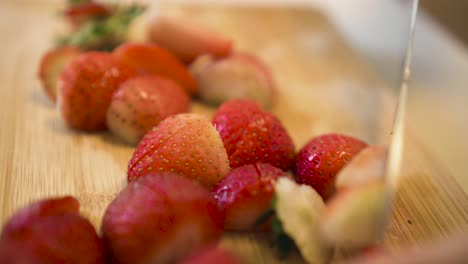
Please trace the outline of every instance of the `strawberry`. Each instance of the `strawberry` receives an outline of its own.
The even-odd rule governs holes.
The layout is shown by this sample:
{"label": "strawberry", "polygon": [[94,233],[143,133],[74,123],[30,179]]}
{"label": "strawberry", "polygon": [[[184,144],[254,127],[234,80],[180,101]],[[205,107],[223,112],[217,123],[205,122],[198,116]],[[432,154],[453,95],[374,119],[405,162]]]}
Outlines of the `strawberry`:
{"label": "strawberry", "polygon": [[292,248],[291,242],[296,245],[304,259],[308,263],[329,263],[333,252],[332,248],[325,243],[320,232],[320,221],[326,206],[322,198],[314,189],[307,185],[299,184],[292,180],[287,178],[279,178],[275,185],[275,191],[276,195],[275,200],[274,207],[276,215],[273,221],[273,229],[277,238],[278,248],[280,254],[287,254]]}
{"label": "strawberry", "polygon": [[74,197],[68,196],[60,197],[43,200],[38,201],[22,209],[15,213],[12,217],[5,225],[2,232],[2,236],[10,234],[22,229],[26,227],[34,222],[52,215],[69,214],[79,214],[79,203]]}
{"label": "strawberry", "polygon": [[242,231],[252,229],[257,220],[270,208],[272,199],[274,195],[274,184],[279,177],[287,177],[287,174],[281,170],[269,164],[257,163],[258,164],[245,165],[234,169],[223,179],[214,186],[211,191],[219,206],[225,211],[226,215],[225,229],[232,230],[238,230]]}
{"label": "strawberry", "polygon": [[206,102],[213,104],[219,104],[232,99],[250,99],[258,102],[267,109],[272,107],[275,95],[275,86],[271,72],[265,64],[252,54],[236,52],[224,58],[215,60],[212,56],[207,55],[199,57],[191,66],[191,71],[193,75],[197,80],[199,84],[199,97]]}
{"label": "strawberry", "polygon": [[60,76],[58,86],[58,106],[65,121],[68,126],[75,129],[87,131],[91,131],[102,130],[106,128],[106,114],[110,104],[112,95],[119,85],[128,79],[136,75],[135,71],[127,66],[120,63],[108,53],[100,52],[88,52],[80,55],[67,65]]}
{"label": "strawberry", "polygon": [[37,264],[48,263],[43,259],[39,256],[35,255],[34,252],[29,252],[26,246],[19,242],[15,242],[4,240],[0,240],[0,263],[5,264],[29,264],[33,263]]}
{"label": "strawberry", "polygon": [[132,144],[136,144],[146,132],[168,116],[188,111],[189,107],[190,99],[180,87],[173,81],[156,76],[149,76],[135,77],[122,84],[118,90],[114,93],[111,104],[107,113],[107,124],[110,130],[119,137]]}
{"label": "strawberry", "polygon": [[107,6],[103,4],[90,1],[92,2],[87,2],[70,5],[64,12],[65,17],[73,26],[77,27],[94,18],[100,18],[108,16],[111,14],[111,9]]}
{"label": "strawberry", "polygon": [[39,67],[39,77],[42,83],[42,86],[48,97],[54,102],[56,101],[57,85],[57,81],[60,75],[64,68],[69,62],[80,54],[80,52],[77,48],[71,47],[61,47],[63,48],[58,48],[48,51],[41,59]]}
{"label": "strawberry", "polygon": [[166,50],[154,44],[146,44],[129,43],[119,46],[113,53],[118,60],[135,68],[142,74],[153,74],[168,78],[173,80],[181,86],[188,94],[192,95],[196,93],[198,89],[196,82],[186,67],[176,57]]}
{"label": "strawberry", "polygon": [[195,252],[190,253],[180,264],[217,264],[221,263],[226,264],[239,264],[241,263],[238,258],[231,253],[225,250],[215,246],[209,246],[199,249],[195,250]]}
{"label": "strawberry", "polygon": [[144,136],[137,147],[128,166],[128,180],[130,181],[153,171],[165,171],[176,172],[189,178],[198,180],[201,184],[207,187],[211,187],[224,177],[229,171],[229,166],[226,151],[219,135],[214,127],[204,116],[196,114],[179,114],[168,117],[161,122]]}
{"label": "strawberry", "polygon": [[384,220],[387,200],[385,189],[385,185],[383,179],[378,180],[340,190],[329,201],[325,210],[320,219],[320,226],[322,237],[331,245],[344,249],[353,250],[365,248],[374,244],[382,237],[382,225]]}
{"label": "strawberry", "polygon": [[111,203],[105,213],[102,224],[102,233],[104,244],[113,263],[173,263],[184,256],[196,247],[216,242],[222,234],[222,228],[224,216],[207,190],[195,181],[186,178],[170,172],[153,172],[130,183]]}
{"label": "strawberry", "polygon": [[80,216],[77,200],[71,197],[64,197],[64,198],[41,200],[23,209],[12,217],[6,225],[2,234],[0,241],[0,247],[7,244],[12,246],[6,250],[11,250],[10,255],[2,255],[3,249],[0,248],[0,260],[5,257],[7,262],[16,254],[21,254],[20,261],[32,263],[103,263],[104,259],[104,253],[101,241],[94,228],[88,220]]}
{"label": "strawberry", "polygon": [[337,134],[326,134],[314,138],[305,145],[300,151],[297,156],[295,172],[296,179],[299,183],[311,185],[325,200],[332,195],[335,189],[335,179],[338,172],[357,154],[368,145],[366,143],[358,139],[348,136]]}
{"label": "strawberry", "polygon": [[230,165],[233,168],[248,164],[259,163],[269,163],[284,170],[291,169],[294,163],[295,152],[293,142],[288,133],[277,117],[261,108],[257,103],[247,100],[232,100],[223,104],[216,112],[212,121],[216,128],[220,134],[229,157]]}
{"label": "strawberry", "polygon": [[218,57],[223,57],[227,55],[231,52],[233,44],[232,41],[217,33],[209,30],[199,25],[197,25],[192,21],[186,20],[179,18],[164,16],[159,16],[149,23],[149,40],[154,42],[164,48],[170,51],[183,61],[186,62],[191,62],[197,57],[204,54],[209,54]]}
{"label": "strawberry", "polygon": [[336,189],[344,189],[355,186],[365,184],[369,182],[380,180],[384,177],[384,171],[387,158],[387,147],[378,145],[371,145],[362,150],[345,166],[344,166],[336,176],[335,185]]}

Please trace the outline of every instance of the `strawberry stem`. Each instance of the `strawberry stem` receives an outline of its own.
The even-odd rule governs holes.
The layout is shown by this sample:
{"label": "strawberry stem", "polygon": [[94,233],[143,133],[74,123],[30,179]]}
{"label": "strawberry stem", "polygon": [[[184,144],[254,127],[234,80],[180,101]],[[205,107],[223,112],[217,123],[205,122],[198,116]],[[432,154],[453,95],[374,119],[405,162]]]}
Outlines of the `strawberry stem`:
{"label": "strawberry stem", "polygon": [[144,6],[136,5],[132,5],[126,7],[116,8],[114,13],[109,17],[98,19],[91,19],[78,28],[76,31],[67,36],[59,40],[59,46],[75,46],[85,50],[111,50],[120,44],[125,41],[125,34],[131,22],[139,15],[144,12],[146,8]]}
{"label": "strawberry stem", "polygon": [[255,222],[254,227],[260,226],[270,219],[272,219],[273,240],[272,245],[275,249],[278,258],[283,259],[287,257],[291,251],[296,248],[294,241],[284,232],[281,221],[276,217],[276,211],[277,198],[275,195],[272,200],[270,208],[263,213]]}
{"label": "strawberry stem", "polygon": [[283,230],[281,221],[276,217],[274,217],[272,221],[272,226],[274,234],[273,241],[273,247],[275,248],[278,258],[283,259],[287,257],[291,251],[295,249],[296,247],[295,243],[294,242]]}

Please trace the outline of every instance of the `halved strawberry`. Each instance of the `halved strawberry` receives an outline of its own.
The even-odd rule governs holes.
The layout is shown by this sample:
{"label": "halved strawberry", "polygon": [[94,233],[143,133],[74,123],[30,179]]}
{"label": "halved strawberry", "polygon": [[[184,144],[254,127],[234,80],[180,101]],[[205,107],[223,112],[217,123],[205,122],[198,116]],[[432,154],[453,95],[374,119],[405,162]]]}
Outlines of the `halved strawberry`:
{"label": "halved strawberry", "polygon": [[357,154],[355,156],[346,166],[344,166],[336,176],[336,180],[335,185],[337,189],[343,189],[368,183],[373,181],[380,180],[384,177],[385,169],[385,165],[387,158],[387,147],[379,145],[372,145],[365,148]]}
{"label": "halved strawberry", "polygon": [[172,263],[183,257],[197,247],[215,242],[219,239],[222,233],[223,215],[206,189],[196,182],[173,173],[163,172],[161,173],[151,173],[132,182],[114,199],[105,212],[102,224],[103,241],[111,259],[116,263]]}
{"label": "halved strawberry", "polygon": [[228,264],[239,264],[241,263],[237,257],[228,251],[215,246],[209,246],[200,248],[191,253],[180,263],[183,264],[221,264],[219,263]]}
{"label": "halved strawberry", "polygon": [[[275,185],[275,190],[276,194],[275,205],[276,219],[274,219],[275,225],[274,231],[280,234],[279,238],[284,237],[286,234],[290,239],[284,239],[286,248],[278,248],[284,253],[288,253],[290,248],[291,238],[297,246],[307,263],[315,263],[319,264],[328,263],[332,255],[333,251],[331,247],[324,240],[320,231],[320,221],[326,206],[320,195],[312,188],[306,185],[298,184],[294,181],[287,178],[279,178]],[[352,230],[352,225],[348,227]]]}
{"label": "halved strawberry", "polygon": [[77,57],[66,66],[59,79],[58,88],[58,107],[67,125],[72,128],[87,131],[93,131],[106,129],[106,114],[110,104],[113,92],[117,89],[119,85],[128,79],[136,75],[136,72],[131,68],[119,62],[112,56],[108,53],[100,52],[86,52]]}
{"label": "halved strawberry", "polygon": [[166,50],[156,45],[147,43],[146,44],[138,43],[125,43],[114,50],[113,54],[118,60],[135,68],[142,74],[150,74],[159,75],[171,79],[183,87],[186,92],[191,95],[195,94],[198,89],[197,83],[191,75],[186,66],[181,63],[176,57]]}
{"label": "halved strawberry", "polygon": [[387,198],[383,179],[379,179],[375,181],[360,185],[352,186],[347,189],[339,190],[328,203],[326,208],[320,220],[321,232],[325,240],[331,245],[344,249],[362,249],[372,245],[378,241],[382,235],[382,226],[385,222],[385,214]]}
{"label": "halved strawberry", "polygon": [[114,93],[111,104],[107,113],[107,124],[110,130],[119,137],[132,144],[136,144],[142,137],[147,132],[168,116],[180,113],[187,112],[189,108],[190,99],[185,93],[179,85],[172,81],[161,77],[148,75],[133,78],[122,84],[118,90]]}
{"label": "halved strawberry", "polygon": [[215,32],[209,30],[191,21],[179,18],[164,16],[158,16],[150,22],[149,29],[149,40],[154,42],[173,53],[184,62],[191,62],[197,57],[204,54],[209,54],[219,58],[227,55],[231,52],[233,44],[231,40]]}
{"label": "halved strawberry", "polygon": [[358,153],[368,145],[366,143],[358,139],[348,136],[337,134],[326,134],[314,138],[305,145],[300,151],[297,156],[295,172],[296,179],[299,183],[311,185],[324,199],[329,198],[335,190],[335,179],[338,172]]}
{"label": "halved strawberry", "polygon": [[60,75],[67,64],[76,57],[80,54],[80,50],[76,48],[72,47],[62,47],[51,50],[44,54],[40,61],[39,70],[39,77],[42,83],[42,86],[48,97],[54,102],[56,101],[57,87],[57,81]]}
{"label": "halved strawberry", "polygon": [[191,66],[191,72],[197,80],[199,84],[199,95],[202,100],[212,104],[219,104],[232,99],[249,99],[257,102],[267,109],[272,107],[276,91],[272,75],[267,66],[252,54],[236,52],[231,54],[227,57],[215,60],[212,56],[206,55],[199,57]]}
{"label": "halved strawberry", "polygon": [[[25,261],[28,260],[32,263],[104,263],[104,253],[101,241],[94,228],[88,220],[79,215],[78,210],[78,204],[77,200],[71,197],[64,197],[64,198],[41,200],[23,209],[17,214],[13,215],[10,221],[7,223],[0,239],[0,246],[7,244],[12,246],[10,254],[5,256],[0,253],[0,258],[6,258],[7,260],[17,254],[21,254]],[[22,261],[24,260],[18,257]]]}
{"label": "halved strawberry", "polygon": [[213,123],[220,134],[229,157],[230,165],[233,168],[248,164],[259,163],[269,163],[284,170],[290,170],[294,163],[295,151],[293,142],[288,133],[277,117],[261,108],[257,103],[249,100],[232,100],[222,104],[213,117]]}
{"label": "halved strawberry", "polygon": [[269,164],[257,163],[252,165],[247,165],[239,167],[231,171],[226,177],[213,187],[211,191],[219,206],[225,211],[226,215],[225,229],[232,230],[239,230],[241,231],[253,229],[256,222],[271,206],[271,201],[274,195],[274,187],[276,180],[280,177],[287,177],[287,173]]}
{"label": "halved strawberry", "polygon": [[212,187],[228,173],[230,169],[226,152],[220,137],[216,130],[213,126],[204,116],[196,114],[179,114],[168,117],[161,122],[144,136],[137,147],[128,166],[128,180],[130,181],[153,171],[168,171],[178,173],[192,179],[195,179],[207,187]]}
{"label": "halved strawberry", "polygon": [[52,215],[73,214],[79,214],[79,203],[74,197],[68,196],[60,197],[41,200],[34,203],[22,209],[15,213],[5,225],[2,232],[2,236],[8,236],[8,234],[15,232],[24,228],[36,221],[40,221],[41,218],[45,218]]}

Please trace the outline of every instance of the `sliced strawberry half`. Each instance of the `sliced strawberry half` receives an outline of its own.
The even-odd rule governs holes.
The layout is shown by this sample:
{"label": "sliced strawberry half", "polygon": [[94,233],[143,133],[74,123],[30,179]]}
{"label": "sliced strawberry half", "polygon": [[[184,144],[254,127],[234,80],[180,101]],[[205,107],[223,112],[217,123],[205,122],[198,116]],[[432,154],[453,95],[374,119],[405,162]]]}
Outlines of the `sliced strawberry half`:
{"label": "sliced strawberry half", "polygon": [[224,216],[207,190],[196,182],[173,173],[164,172],[149,174],[135,181],[129,183],[126,187],[108,207],[103,218],[102,227],[103,240],[110,257],[116,263],[172,263],[182,258],[194,249],[200,246],[216,242],[221,237]]}
{"label": "sliced strawberry half", "polygon": [[238,230],[243,231],[253,229],[256,222],[271,206],[271,201],[274,195],[274,185],[278,178],[283,177],[287,177],[287,174],[280,169],[268,164],[258,163],[251,165],[246,165],[233,170],[211,190],[218,204],[226,212],[226,217],[225,228],[229,230]]}
{"label": "sliced strawberry half", "polygon": [[272,75],[268,67],[258,58],[252,54],[237,52],[220,59],[214,59],[212,56],[206,55],[197,58],[191,66],[191,71],[193,75],[197,80],[199,84],[199,97],[203,100],[211,104],[219,104],[232,99],[249,99],[257,102],[267,109],[271,108],[275,99],[276,90]]}
{"label": "sliced strawberry half", "polygon": [[56,101],[57,87],[57,80],[67,64],[76,57],[80,54],[80,50],[76,48],[72,47],[64,47],[51,50],[44,54],[40,61],[39,70],[39,77],[41,81],[43,89],[49,98],[54,102]]}
{"label": "sliced strawberry half", "polygon": [[122,84],[118,90],[114,93],[111,104],[107,113],[107,124],[110,130],[116,135],[127,142],[133,144],[137,144],[144,134],[164,119],[169,116],[180,113],[187,112],[189,109],[190,99],[179,85],[172,81],[161,77],[148,75],[133,78]]}
{"label": "sliced strawberry half", "polygon": [[223,57],[227,55],[231,52],[233,44],[231,40],[218,33],[209,30],[191,21],[179,18],[164,16],[158,16],[150,22],[149,31],[149,39],[164,48],[170,51],[183,61],[186,62],[190,62],[200,55],[207,54],[217,57]]}

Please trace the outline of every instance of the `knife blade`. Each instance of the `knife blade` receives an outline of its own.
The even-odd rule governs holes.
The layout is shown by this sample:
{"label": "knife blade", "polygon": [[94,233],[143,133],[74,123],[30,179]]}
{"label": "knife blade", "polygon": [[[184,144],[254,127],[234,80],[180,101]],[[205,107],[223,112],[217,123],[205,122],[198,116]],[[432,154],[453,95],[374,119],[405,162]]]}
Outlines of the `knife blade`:
{"label": "knife blade", "polygon": [[[413,0],[412,4],[409,33],[406,51],[402,65],[401,82],[399,89],[399,93],[395,111],[390,140],[384,174],[385,178],[385,201],[384,220],[382,224],[386,225],[392,207],[393,199],[399,184],[401,175],[401,167],[404,143],[404,132],[406,116],[406,109],[408,88],[412,73],[411,67],[412,65],[414,40],[417,16],[419,4],[419,0]],[[382,230],[385,228],[382,225]]]}

